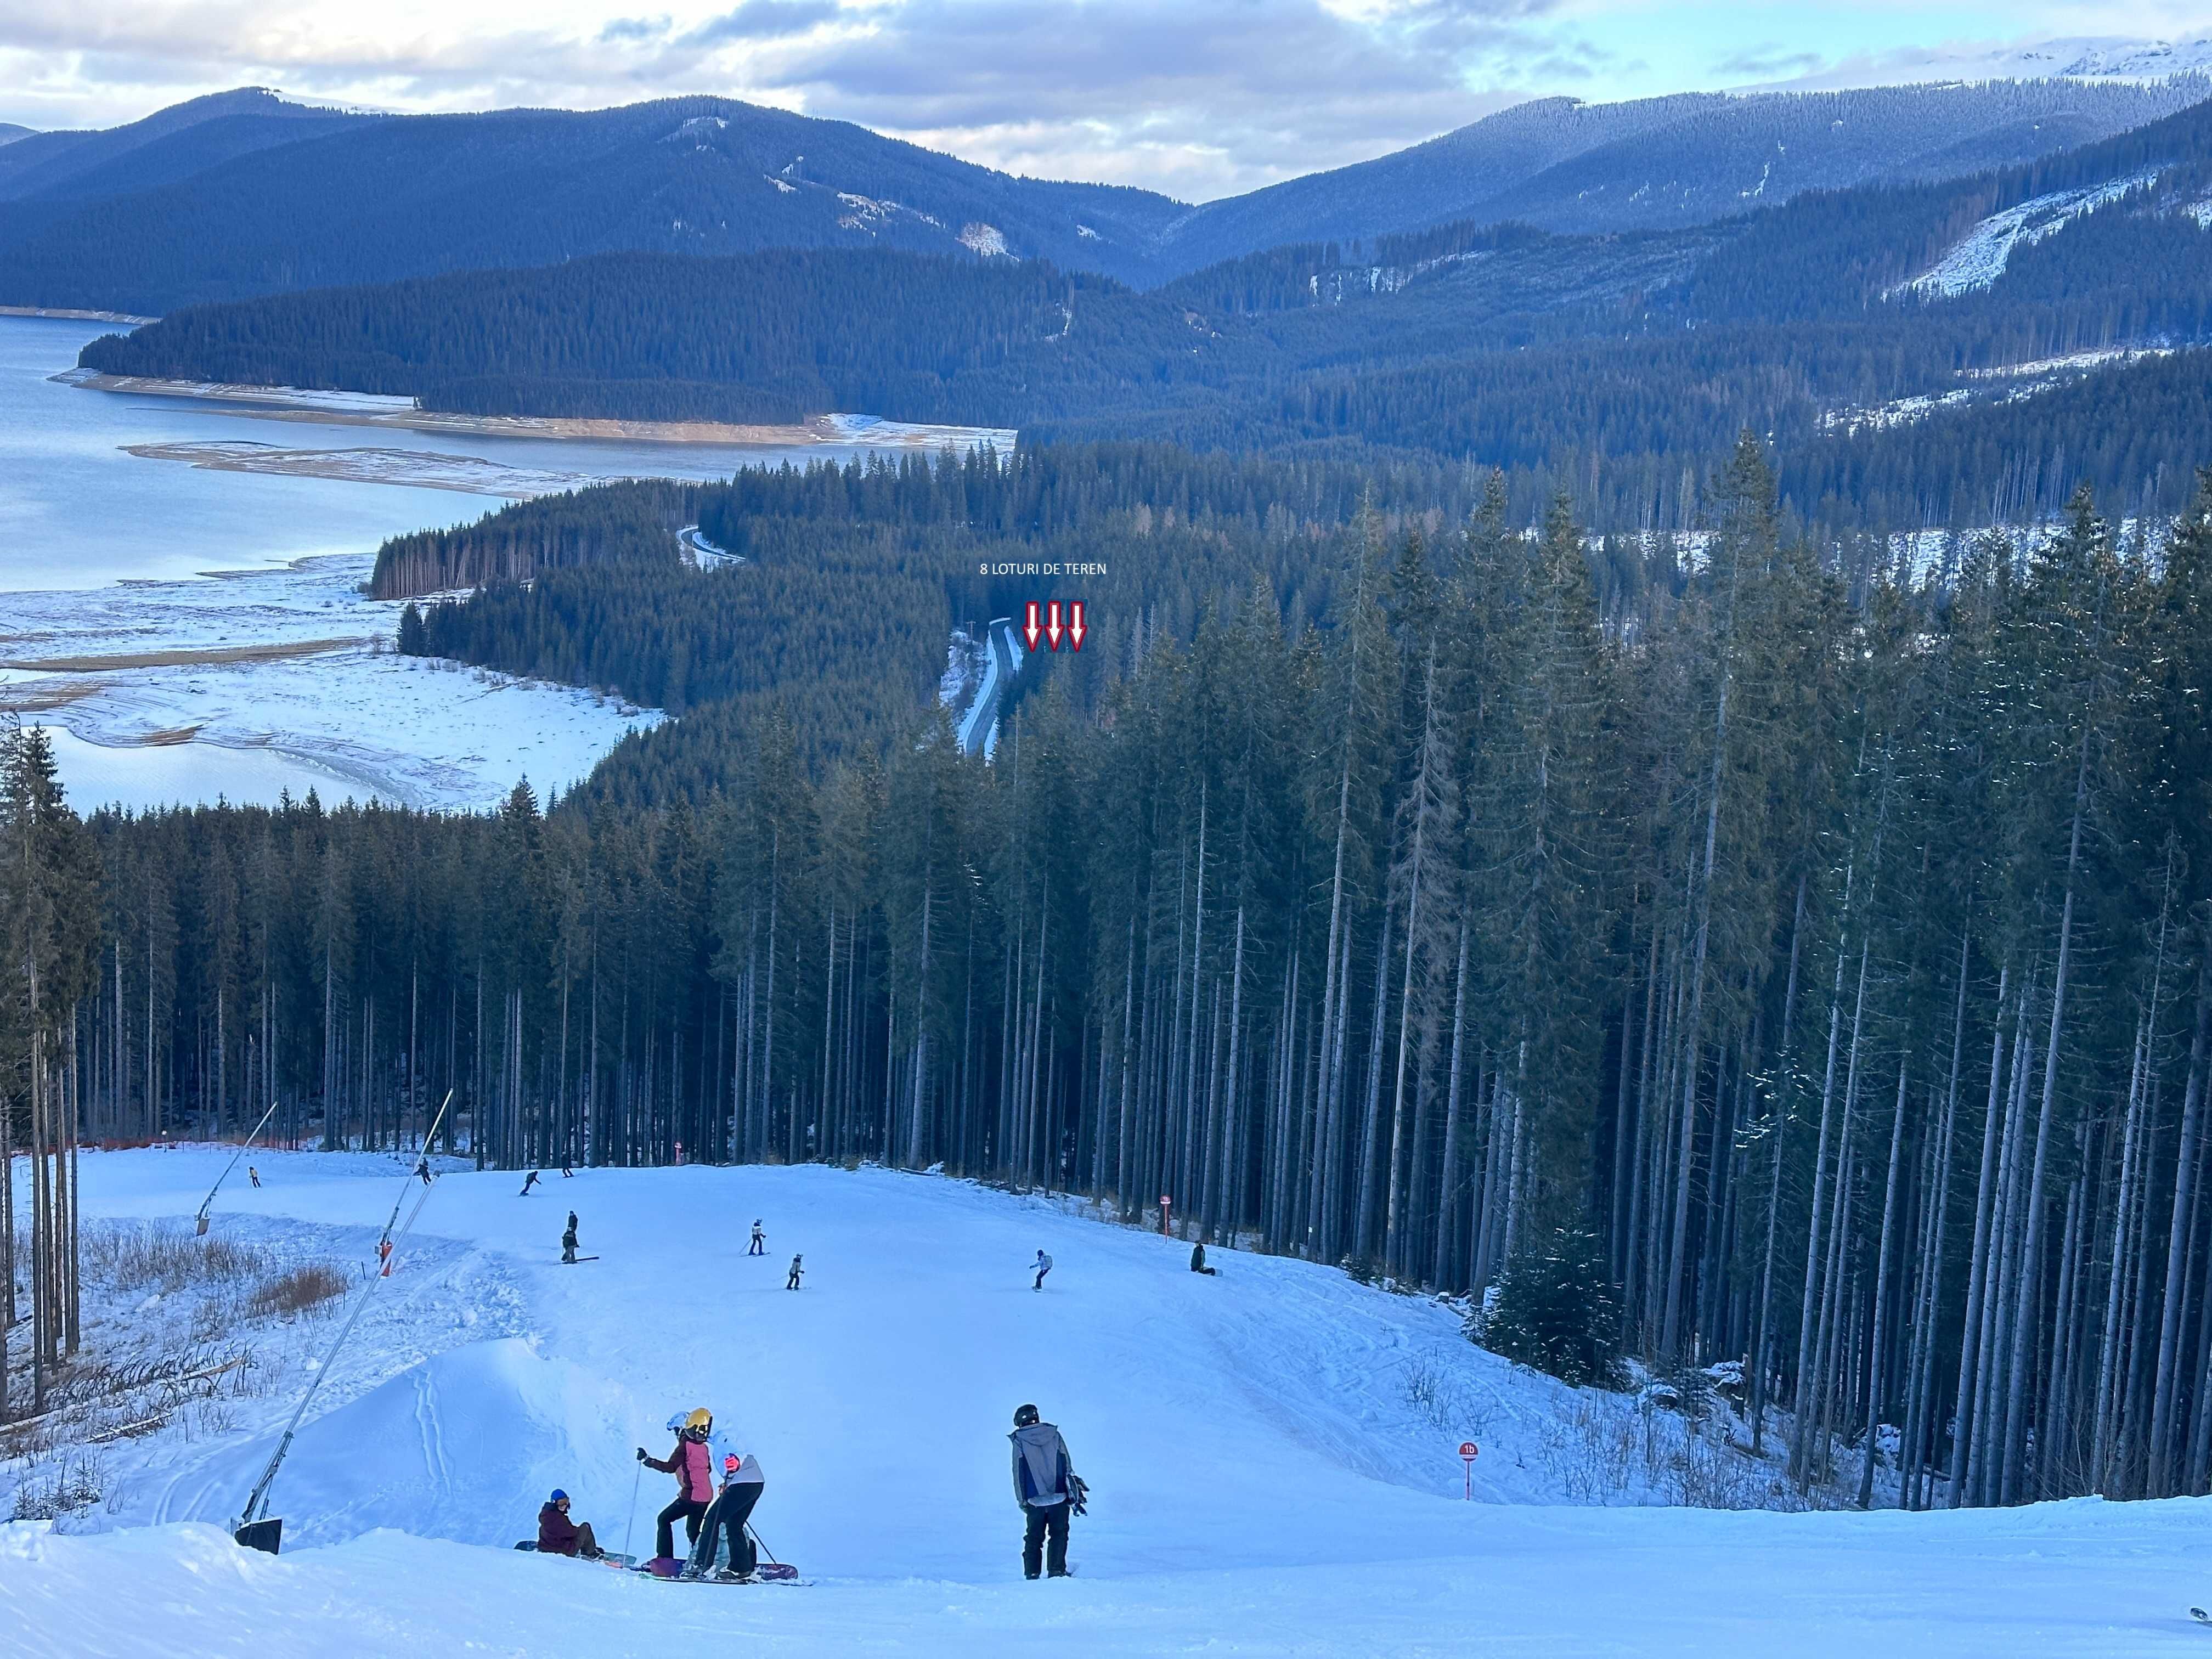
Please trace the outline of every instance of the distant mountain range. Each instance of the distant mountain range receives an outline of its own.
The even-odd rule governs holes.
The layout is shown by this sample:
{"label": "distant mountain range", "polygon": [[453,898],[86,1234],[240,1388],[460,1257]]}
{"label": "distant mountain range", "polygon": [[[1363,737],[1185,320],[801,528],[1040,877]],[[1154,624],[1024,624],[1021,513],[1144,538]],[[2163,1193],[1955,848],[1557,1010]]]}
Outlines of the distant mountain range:
{"label": "distant mountain range", "polygon": [[729,254],[783,247],[885,247],[973,258],[1028,258],[1152,287],[1223,260],[1301,241],[1354,243],[1447,223],[1517,222],[1559,232],[1616,233],[1704,225],[1817,189],[1960,177],[2039,157],[2136,127],[2212,95],[2212,80],[2189,76],[2151,82],[2063,80],[1766,95],[1687,94],[1607,105],[1538,100],[1395,155],[1194,208],[1142,190],[1017,178],[843,124],[708,97],[675,99],[599,112],[525,111],[406,118],[314,108],[257,88],[202,98],[107,132],[34,134],[0,148],[0,302],[162,313],[196,302],[493,267],[529,267],[609,251]]}
{"label": "distant mountain range", "polygon": [[1780,205],[1684,228],[1569,234],[1468,220],[1364,244],[1297,243],[1229,260],[1146,291],[1042,263],[889,251],[774,251],[713,258],[627,252],[192,307],[85,349],[85,368],[119,374],[404,393],[455,412],[748,421],[842,410],[1023,429],[1024,440],[1160,439],[1193,449],[1378,453],[1499,465],[1567,479],[1596,523],[1686,526],[1700,466],[1750,428],[1777,445],[1790,500],[1805,517],[1838,528],[2011,522],[2055,511],[2084,477],[2135,517],[2179,509],[2212,444],[2212,100],[2092,144],[1960,179],[1808,191]]}
{"label": "distant mountain range", "polygon": [[2148,38],[2082,36],[2050,39],[2023,45],[1951,47],[1859,57],[1790,78],[1771,82],[1754,90],[1811,90],[1947,81],[1976,82],[2063,78],[2093,82],[2151,83],[2179,75],[2212,73],[2212,36],[2175,41]]}

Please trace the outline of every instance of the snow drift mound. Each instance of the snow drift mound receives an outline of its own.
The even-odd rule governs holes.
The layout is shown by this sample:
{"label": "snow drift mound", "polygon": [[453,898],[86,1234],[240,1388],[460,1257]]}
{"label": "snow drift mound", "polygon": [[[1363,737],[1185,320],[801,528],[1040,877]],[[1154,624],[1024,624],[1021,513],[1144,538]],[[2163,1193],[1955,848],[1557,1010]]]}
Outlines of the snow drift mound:
{"label": "snow drift mound", "polygon": [[[552,1487],[627,1488],[631,1474],[626,1453],[640,1426],[635,1404],[625,1391],[565,1360],[543,1360],[520,1338],[465,1346],[412,1367],[356,1401],[301,1425],[272,1490],[270,1513],[288,1516],[285,1547],[334,1543],[382,1527],[469,1543],[505,1545],[534,1534],[536,1513]],[[198,1520],[228,1524],[276,1446],[270,1436],[177,1479],[154,1506],[156,1521]]]}

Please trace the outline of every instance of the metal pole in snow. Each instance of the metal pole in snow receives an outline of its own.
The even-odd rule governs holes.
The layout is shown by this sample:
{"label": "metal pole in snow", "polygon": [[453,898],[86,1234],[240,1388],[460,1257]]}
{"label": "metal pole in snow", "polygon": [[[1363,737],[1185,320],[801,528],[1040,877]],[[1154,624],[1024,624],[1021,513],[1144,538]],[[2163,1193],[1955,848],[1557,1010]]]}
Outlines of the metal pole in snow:
{"label": "metal pole in snow", "polygon": [[203,1235],[208,1231],[210,1211],[220,1188],[276,1109],[277,1101],[272,1100],[268,1109],[226,1166],[196,1214],[196,1233]]}

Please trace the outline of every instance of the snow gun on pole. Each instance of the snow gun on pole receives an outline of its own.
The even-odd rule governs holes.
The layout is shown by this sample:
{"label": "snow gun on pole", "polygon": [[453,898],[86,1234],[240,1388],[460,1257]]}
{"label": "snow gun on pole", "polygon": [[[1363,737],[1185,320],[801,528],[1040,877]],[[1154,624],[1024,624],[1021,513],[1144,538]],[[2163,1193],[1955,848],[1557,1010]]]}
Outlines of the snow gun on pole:
{"label": "snow gun on pole", "polygon": [[435,1181],[434,1172],[396,1232],[390,1223],[378,1245],[380,1270],[372,1273],[357,1293],[345,1322],[319,1362],[276,1447],[233,1527],[234,1540],[241,1546],[274,1554],[279,1553],[283,1519],[266,1516],[268,1494],[313,1397],[377,1288],[392,1273],[393,1241],[410,1232]]}
{"label": "snow gun on pole", "polygon": [[209,1231],[210,1209],[221,1187],[276,1109],[278,1101],[272,1099],[269,1108],[226,1166],[206,1197],[196,1215],[196,1236],[204,1236]]}
{"label": "snow gun on pole", "polygon": [[[418,1171],[410,1170],[403,1182],[402,1188],[379,1240],[378,1253],[380,1261],[387,1256],[389,1244],[402,1207]],[[455,1092],[450,1088],[436,1115],[422,1139],[419,1158],[418,1170],[428,1169],[428,1146],[434,1140]]]}

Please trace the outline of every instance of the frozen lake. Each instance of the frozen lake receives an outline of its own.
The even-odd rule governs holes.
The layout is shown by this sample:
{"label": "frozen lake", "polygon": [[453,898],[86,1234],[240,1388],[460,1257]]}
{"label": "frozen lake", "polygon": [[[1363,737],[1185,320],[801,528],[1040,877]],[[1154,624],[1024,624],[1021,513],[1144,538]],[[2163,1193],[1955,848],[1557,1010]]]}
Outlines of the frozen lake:
{"label": "frozen lake", "polygon": [[[575,482],[636,475],[718,479],[743,466],[865,457],[871,445],[738,447],[430,433],[264,418],[228,404],[155,395],[90,391],[58,381],[85,343],[114,325],[74,320],[0,317],[0,660],[46,666],[0,672],[0,702],[53,730],[62,778],[75,805],[275,801],[283,790],[448,807],[490,806],[523,775],[541,788],[573,783],[631,726],[659,716],[568,688],[447,672],[385,652],[398,610],[361,599],[374,548],[389,535],[470,521],[502,504],[497,495],[375,481],[423,455],[422,473],[496,489],[518,478]],[[240,446],[331,453],[341,477],[221,469],[128,453],[128,446]],[[268,659],[225,660],[226,653],[288,648]]]}
{"label": "frozen lake", "polygon": [[741,465],[854,457],[866,448],[743,448],[459,435],[254,418],[228,406],[175,398],[87,391],[50,378],[73,367],[82,347],[114,325],[70,320],[0,317],[0,591],[95,587],[122,580],[173,578],[276,564],[325,553],[368,553],[390,535],[468,521],[500,505],[498,500],[445,489],[302,476],[212,470],[125,453],[125,446],[248,442],[288,450],[404,450],[479,460],[499,469],[607,477],[644,475],[708,479],[726,477]]}
{"label": "frozen lake", "polygon": [[86,741],[60,726],[46,726],[70,805],[86,811],[107,804],[137,811],[223,799],[234,805],[275,805],[287,791],[297,801],[313,789],[325,805],[378,797],[380,793],[325,767],[272,750],[228,747],[200,742],[149,746],[110,747]]}

